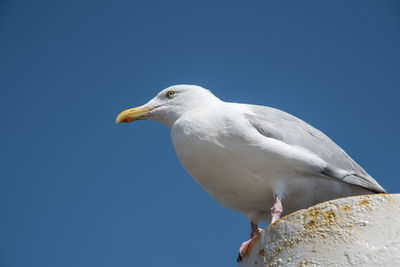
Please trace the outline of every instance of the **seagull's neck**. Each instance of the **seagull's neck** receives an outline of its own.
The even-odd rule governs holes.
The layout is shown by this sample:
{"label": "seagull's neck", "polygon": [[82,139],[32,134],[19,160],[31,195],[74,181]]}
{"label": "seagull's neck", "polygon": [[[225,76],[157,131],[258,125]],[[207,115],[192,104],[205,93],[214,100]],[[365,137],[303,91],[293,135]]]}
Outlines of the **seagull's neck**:
{"label": "seagull's neck", "polygon": [[164,114],[156,119],[158,121],[171,128],[175,122],[179,120],[183,116],[190,113],[195,112],[201,114],[208,111],[208,110],[224,103],[223,101],[211,94],[207,98],[201,99],[196,99],[196,101],[188,101],[171,109],[165,110]]}

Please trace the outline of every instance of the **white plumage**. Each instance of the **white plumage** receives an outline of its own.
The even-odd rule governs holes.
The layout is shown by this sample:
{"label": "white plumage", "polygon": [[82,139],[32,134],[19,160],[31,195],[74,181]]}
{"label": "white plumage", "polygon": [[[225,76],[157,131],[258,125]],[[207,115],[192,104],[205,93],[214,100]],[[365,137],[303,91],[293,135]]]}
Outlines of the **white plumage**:
{"label": "white plumage", "polygon": [[171,136],[178,158],[186,170],[210,195],[214,200],[227,207],[245,214],[253,224],[272,219],[270,209],[276,201],[276,196],[282,201],[283,209],[286,214],[326,200],[347,196],[386,191],[337,145],[321,132],[298,118],[277,109],[261,106],[223,102],[206,89],[191,85],[178,85],[167,88],[146,104],[140,107],[120,113],[117,122],[149,118],[159,121],[171,128]]}

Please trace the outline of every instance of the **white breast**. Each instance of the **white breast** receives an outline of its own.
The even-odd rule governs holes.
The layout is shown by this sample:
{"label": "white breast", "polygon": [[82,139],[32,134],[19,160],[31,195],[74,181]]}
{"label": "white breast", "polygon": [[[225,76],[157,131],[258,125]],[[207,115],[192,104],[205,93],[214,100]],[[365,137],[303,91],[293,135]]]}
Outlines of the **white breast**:
{"label": "white breast", "polygon": [[229,208],[234,209],[247,214],[250,210],[266,210],[272,205],[273,197],[271,183],[265,183],[265,179],[260,178],[260,174],[253,171],[248,165],[248,161],[244,158],[246,155],[238,153],[230,144],[241,144],[246,141],[240,136],[233,136],[229,134],[230,128],[234,125],[230,125],[228,120],[226,125],[220,125],[221,119],[217,125],[213,124],[208,115],[206,122],[201,118],[194,118],[189,115],[176,122],[171,129],[171,137],[178,157],[185,169],[210,195],[216,201]]}

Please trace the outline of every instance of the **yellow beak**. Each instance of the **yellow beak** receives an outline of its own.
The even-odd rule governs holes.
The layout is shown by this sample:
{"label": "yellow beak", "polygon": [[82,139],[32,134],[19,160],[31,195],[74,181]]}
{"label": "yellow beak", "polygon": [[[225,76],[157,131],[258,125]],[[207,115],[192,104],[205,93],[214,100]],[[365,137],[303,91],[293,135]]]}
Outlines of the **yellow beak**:
{"label": "yellow beak", "polygon": [[128,109],[119,114],[116,119],[116,123],[126,123],[131,122],[137,120],[144,119],[148,116],[150,111],[154,109],[154,107],[148,107],[140,108],[142,107],[138,107],[134,108]]}

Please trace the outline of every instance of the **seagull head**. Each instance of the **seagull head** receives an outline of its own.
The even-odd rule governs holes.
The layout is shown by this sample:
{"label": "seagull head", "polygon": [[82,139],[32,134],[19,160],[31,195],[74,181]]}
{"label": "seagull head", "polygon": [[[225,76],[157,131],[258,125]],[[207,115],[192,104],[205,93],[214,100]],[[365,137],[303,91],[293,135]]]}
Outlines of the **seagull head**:
{"label": "seagull head", "polygon": [[152,119],[160,122],[170,127],[181,116],[185,113],[191,110],[204,107],[216,101],[221,101],[208,90],[196,85],[173,85],[159,92],[155,97],[145,104],[141,106],[125,110],[118,115],[116,119],[116,123],[128,123],[137,120]]}

